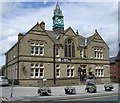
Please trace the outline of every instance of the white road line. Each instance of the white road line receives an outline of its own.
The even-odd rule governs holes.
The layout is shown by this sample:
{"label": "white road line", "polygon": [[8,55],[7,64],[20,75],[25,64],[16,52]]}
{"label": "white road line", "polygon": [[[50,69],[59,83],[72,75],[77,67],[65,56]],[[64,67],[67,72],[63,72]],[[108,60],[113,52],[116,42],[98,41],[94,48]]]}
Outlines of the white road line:
{"label": "white road line", "polygon": [[5,97],[1,97],[1,100],[3,101],[7,101],[9,100]]}
{"label": "white road line", "polygon": [[[105,97],[112,97],[110,96],[102,96],[98,97],[90,97],[82,98],[70,99],[73,100],[78,101],[76,100],[80,101],[78,100],[84,100],[93,99]],[[69,100],[59,100],[62,101],[71,101]],[[119,96],[117,95],[111,95],[114,96]]]}

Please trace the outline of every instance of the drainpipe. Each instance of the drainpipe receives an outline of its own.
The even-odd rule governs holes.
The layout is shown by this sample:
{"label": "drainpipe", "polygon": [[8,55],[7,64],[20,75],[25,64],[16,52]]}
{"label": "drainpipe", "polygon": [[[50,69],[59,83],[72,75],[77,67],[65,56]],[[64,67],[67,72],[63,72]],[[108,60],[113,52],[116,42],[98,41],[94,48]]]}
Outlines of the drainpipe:
{"label": "drainpipe", "polygon": [[19,82],[19,48],[20,40],[18,38],[18,58],[17,71],[17,78],[16,78]]}
{"label": "drainpipe", "polygon": [[56,76],[55,63],[55,55],[56,57],[55,52],[55,43],[53,46],[53,76],[54,84],[56,84]]}
{"label": "drainpipe", "polygon": [[8,54],[6,52],[6,59],[5,72],[6,72],[5,75],[6,76],[8,77],[8,73],[7,75],[8,71]]}

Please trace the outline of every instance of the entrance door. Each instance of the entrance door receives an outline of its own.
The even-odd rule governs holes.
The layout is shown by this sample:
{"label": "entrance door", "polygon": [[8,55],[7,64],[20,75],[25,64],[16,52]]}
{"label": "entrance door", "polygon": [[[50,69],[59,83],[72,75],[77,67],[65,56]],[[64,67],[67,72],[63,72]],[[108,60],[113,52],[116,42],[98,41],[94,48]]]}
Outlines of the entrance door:
{"label": "entrance door", "polygon": [[85,69],[86,65],[80,65],[79,69],[78,67],[78,72],[80,80],[81,81],[85,81],[86,79],[86,67]]}
{"label": "entrance door", "polygon": [[81,69],[81,78],[80,76],[81,79],[79,80],[84,81],[86,80],[86,69]]}

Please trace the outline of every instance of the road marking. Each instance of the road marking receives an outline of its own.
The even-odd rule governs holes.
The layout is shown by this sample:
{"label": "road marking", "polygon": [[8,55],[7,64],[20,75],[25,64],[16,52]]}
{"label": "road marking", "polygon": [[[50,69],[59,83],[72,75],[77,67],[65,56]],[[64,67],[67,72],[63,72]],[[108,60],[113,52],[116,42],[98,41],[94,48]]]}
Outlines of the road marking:
{"label": "road marking", "polygon": [[4,101],[10,101],[5,97],[1,97],[1,100]]}
{"label": "road marking", "polygon": [[[111,97],[111,96],[110,94],[109,96],[105,96],[93,97],[88,97],[82,98],[70,99],[73,100],[84,100],[93,99],[105,97]],[[68,99],[64,100],[59,100],[62,101],[71,101]],[[117,96],[119,95],[115,94],[113,95],[112,96]]]}

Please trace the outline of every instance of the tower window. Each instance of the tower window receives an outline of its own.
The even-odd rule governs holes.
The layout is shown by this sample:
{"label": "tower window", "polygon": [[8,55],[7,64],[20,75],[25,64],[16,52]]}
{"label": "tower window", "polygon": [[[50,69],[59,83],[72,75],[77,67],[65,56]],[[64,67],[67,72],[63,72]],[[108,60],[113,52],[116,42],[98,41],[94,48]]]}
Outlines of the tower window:
{"label": "tower window", "polygon": [[72,39],[69,39],[65,41],[65,57],[75,57],[75,52],[74,41],[73,43]]}
{"label": "tower window", "polygon": [[56,51],[56,57],[59,57],[59,48],[57,46]]}

